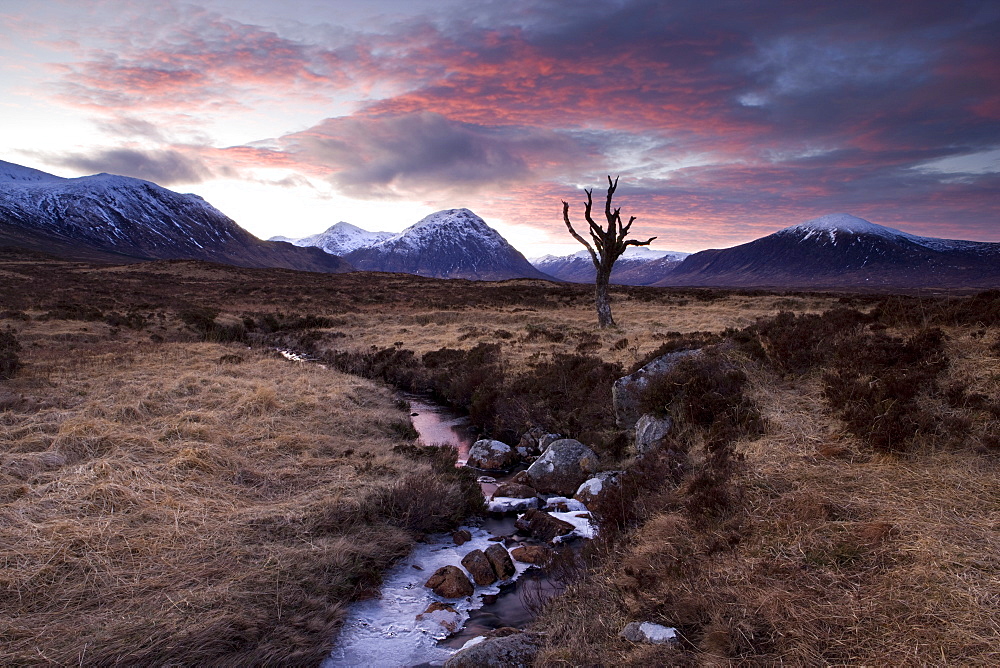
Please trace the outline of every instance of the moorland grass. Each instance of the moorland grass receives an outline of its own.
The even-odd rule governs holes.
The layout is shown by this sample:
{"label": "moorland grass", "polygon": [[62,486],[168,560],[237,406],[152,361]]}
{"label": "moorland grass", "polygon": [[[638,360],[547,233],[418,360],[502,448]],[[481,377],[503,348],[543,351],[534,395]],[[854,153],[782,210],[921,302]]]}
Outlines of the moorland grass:
{"label": "moorland grass", "polygon": [[[433,454],[408,444],[391,396],[366,380],[277,359],[265,346],[292,345],[373,377],[432,392],[469,410],[492,436],[534,425],[579,436],[601,449],[604,467],[625,468],[623,491],[593,510],[605,525],[583,562],[560,567],[571,588],[543,609],[536,626],[547,633],[541,665],[918,664],[996,665],[1000,660],[1000,571],[997,523],[1000,393],[996,294],[950,297],[616,288],[613,292],[620,328],[596,330],[591,287],[521,281],[481,284],[384,274],[330,276],[169,261],[112,268],[14,258],[5,260],[1,323],[16,334],[24,367],[0,386],[0,427],[6,448],[0,455],[0,522],[5,534],[3,658],[12,663],[314,662],[331,640],[343,603],[371,593],[381,571],[420,532],[448,526],[475,504],[463,479]],[[631,457],[611,418],[607,380],[669,350],[714,346],[719,365],[695,369],[652,399],[680,423],[672,440],[642,461]],[[898,419],[906,428],[906,448],[880,448],[859,422],[854,425],[828,389],[831,374],[842,374],[845,389],[871,389],[870,420]],[[617,636],[627,622],[647,619],[678,627],[684,642],[677,648],[632,645]],[[903,399],[907,413],[887,410]]]}
{"label": "moorland grass", "polygon": [[407,415],[385,388],[312,365],[290,363],[272,352],[206,343],[155,344],[116,337],[67,351],[48,339],[43,322],[21,327],[27,345],[26,368],[3,386],[0,420],[0,598],[0,654],[5,664],[158,665],[316,665],[330,648],[346,602],[371,592],[392,560],[406,553],[418,533],[448,528],[477,506],[469,502],[475,479],[463,479],[449,462],[393,452],[405,442]]}

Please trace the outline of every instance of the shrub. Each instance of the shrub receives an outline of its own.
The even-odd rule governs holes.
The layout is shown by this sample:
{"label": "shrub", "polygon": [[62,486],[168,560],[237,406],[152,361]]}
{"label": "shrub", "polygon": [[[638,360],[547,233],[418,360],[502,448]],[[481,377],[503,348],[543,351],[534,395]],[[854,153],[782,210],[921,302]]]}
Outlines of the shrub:
{"label": "shrub", "polygon": [[514,378],[505,386],[502,395],[495,398],[491,422],[485,425],[501,438],[517,439],[529,426],[539,425],[579,439],[598,449],[607,449],[615,443],[617,434],[612,409],[611,389],[615,380],[624,374],[620,364],[607,362],[595,356],[559,353],[549,361],[537,364],[533,369]]}
{"label": "shrub", "polygon": [[204,341],[224,343],[229,342],[237,342],[246,343],[249,339],[245,321],[229,324],[221,324],[215,321],[220,311],[216,309],[205,307],[192,307],[180,310],[178,315],[183,322],[198,333]]}
{"label": "shrub", "polygon": [[39,318],[43,320],[55,319],[66,320],[97,321],[103,319],[103,312],[95,306],[88,304],[82,304],[61,300],[56,302],[55,306]]}
{"label": "shrub", "polygon": [[866,324],[872,321],[871,317],[854,309],[836,308],[819,315],[807,314],[797,315],[790,312],[782,312],[772,318],[761,321],[747,328],[736,340],[742,343],[745,351],[767,360],[780,370],[799,375],[828,362],[837,348],[836,341],[858,331]]}
{"label": "shrub", "polygon": [[0,380],[10,379],[22,367],[19,357],[21,346],[13,329],[8,328],[0,332]]}
{"label": "shrub", "polygon": [[917,396],[937,389],[937,377],[947,366],[948,360],[944,352],[944,334],[938,329],[923,330],[906,341],[879,333],[860,334],[841,342],[835,356],[833,369],[824,375],[824,395],[851,432],[878,451],[896,453],[907,451],[917,433],[932,431],[936,425],[935,418],[921,410],[917,402]]}
{"label": "shrub", "polygon": [[682,426],[697,428],[705,432],[710,443],[723,444],[739,438],[760,436],[764,429],[764,421],[756,404],[743,393],[748,380],[746,374],[722,355],[715,351],[682,359],[671,371],[651,379],[639,400],[640,411],[671,417]]}

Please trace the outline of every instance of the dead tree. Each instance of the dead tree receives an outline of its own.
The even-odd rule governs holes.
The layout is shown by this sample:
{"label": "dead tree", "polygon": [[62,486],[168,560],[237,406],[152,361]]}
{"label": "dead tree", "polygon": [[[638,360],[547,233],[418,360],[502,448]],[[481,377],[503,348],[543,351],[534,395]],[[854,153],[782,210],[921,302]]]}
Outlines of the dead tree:
{"label": "dead tree", "polygon": [[612,210],[612,199],[618,183],[617,176],[613,182],[609,174],[605,211],[607,222],[607,229],[603,228],[592,219],[592,189],[585,190],[587,197],[585,205],[585,215],[593,245],[574,230],[569,217],[569,204],[563,200],[563,217],[570,234],[588,249],[596,270],[596,307],[599,326],[603,328],[615,326],[611,310],[608,288],[613,266],[628,246],[647,246],[657,237],[642,241],[626,238],[636,216],[631,216],[626,224],[622,224],[620,207]]}

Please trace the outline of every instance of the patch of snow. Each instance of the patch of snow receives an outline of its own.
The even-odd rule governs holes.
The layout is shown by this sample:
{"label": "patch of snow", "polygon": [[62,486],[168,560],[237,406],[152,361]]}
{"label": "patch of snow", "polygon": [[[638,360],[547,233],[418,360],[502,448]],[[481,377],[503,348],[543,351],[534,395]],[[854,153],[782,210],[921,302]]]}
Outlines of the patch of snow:
{"label": "patch of snow", "polygon": [[656,644],[661,644],[675,641],[677,638],[677,632],[675,628],[661,625],[649,622],[642,622],[639,627],[640,632],[646,636],[651,643]]}
{"label": "patch of snow", "polygon": [[[618,260],[640,262],[667,259],[680,261],[691,254],[686,252],[651,249],[647,247],[641,247],[629,246]],[[575,253],[563,256],[547,255],[529,259],[532,265],[540,268],[544,265],[550,265],[556,263],[578,262],[582,261],[588,263],[592,262],[589,251],[585,249]]]}
{"label": "patch of snow", "polygon": [[0,182],[31,182],[35,183],[45,181],[61,182],[67,180],[60,177],[38,170],[11,163],[4,161],[0,161]]}
{"label": "patch of snow", "polygon": [[487,504],[488,510],[491,512],[505,513],[510,512],[523,512],[530,509],[539,507],[541,502],[538,497],[521,498],[505,497],[493,497]]}
{"label": "patch of snow", "polygon": [[342,255],[361,248],[369,247],[394,236],[392,232],[372,232],[346,222],[342,221],[333,225],[323,232],[299,238],[292,238],[280,236],[270,237],[270,241],[285,241],[301,247],[317,247],[331,254]]}
{"label": "patch of snow", "polygon": [[603,479],[596,477],[588,480],[581,484],[576,493],[578,495],[583,495],[598,496],[601,492],[603,488]]}
{"label": "patch of snow", "polygon": [[575,499],[559,496],[554,496],[546,499],[546,503],[544,507],[547,511],[558,506],[565,506],[568,512],[587,512],[588,510],[586,506],[581,502]]}
{"label": "patch of snow", "polygon": [[486,636],[480,635],[481,636],[476,636],[468,640],[460,649],[460,651],[474,646],[486,640]]}
{"label": "patch of snow", "polygon": [[838,213],[824,216],[779,230],[778,234],[795,234],[801,236],[802,241],[814,238],[827,238],[834,243],[838,236],[855,236],[859,235],[876,236],[892,240],[905,240],[932,250],[941,251],[963,250],[962,251],[998,252],[1000,245],[994,243],[944,239],[918,236],[896,229],[876,224],[861,218],[845,213]]}
{"label": "patch of snow", "polygon": [[487,225],[484,220],[468,209],[463,208],[438,211],[429,215],[395,235],[371,246],[376,249],[392,250],[429,248],[440,247],[441,242],[463,243],[463,239],[474,238],[488,251],[502,249],[508,245],[505,239],[495,230]]}

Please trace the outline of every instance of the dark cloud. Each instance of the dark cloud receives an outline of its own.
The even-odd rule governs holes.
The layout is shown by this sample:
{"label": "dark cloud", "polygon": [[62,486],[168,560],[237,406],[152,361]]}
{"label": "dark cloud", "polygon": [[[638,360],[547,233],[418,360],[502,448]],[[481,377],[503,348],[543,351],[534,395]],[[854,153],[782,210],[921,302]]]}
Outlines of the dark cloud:
{"label": "dark cloud", "polygon": [[[727,226],[732,236],[777,217],[790,223],[827,212],[844,210],[889,224],[944,225],[957,220],[980,232],[1000,216],[1000,203],[990,191],[997,175],[940,173],[921,169],[922,164],[1000,147],[1000,4],[992,1],[864,0],[804,4],[799,0],[722,1],[662,0],[512,0],[470,4],[462,10],[378,26],[369,34],[338,32],[328,41],[315,41],[196,10],[177,17],[176,25],[151,29],[149,41],[90,53],[64,73],[62,92],[81,105],[201,112],[259,97],[272,99],[358,87],[364,106],[353,115],[328,119],[307,130],[278,138],[268,150],[221,150],[240,168],[275,166],[326,178],[340,191],[351,196],[436,198],[517,187],[527,196],[544,198],[575,183],[600,183],[605,172],[623,173],[623,189],[651,208],[646,218],[657,225]],[[181,154],[120,151],[74,158],[89,169],[151,174],[174,180],[206,178],[206,166]],[[501,214],[527,221],[549,210],[519,198]],[[178,144],[139,121],[122,127],[122,135]]]}
{"label": "dark cloud", "polygon": [[90,154],[80,153],[56,156],[48,155],[46,161],[89,173],[97,173],[104,172],[148,180],[161,185],[187,184],[201,182],[215,175],[200,159],[188,156],[174,150],[143,150],[122,148],[98,151]]}
{"label": "dark cloud", "polygon": [[487,126],[450,120],[439,114],[425,112],[401,115],[328,119],[316,127],[283,138],[282,143],[298,160],[328,168],[331,182],[346,194],[358,197],[426,196],[459,191],[466,193],[513,182],[545,176],[553,164],[563,165],[594,158],[595,152],[587,135],[524,127]]}

